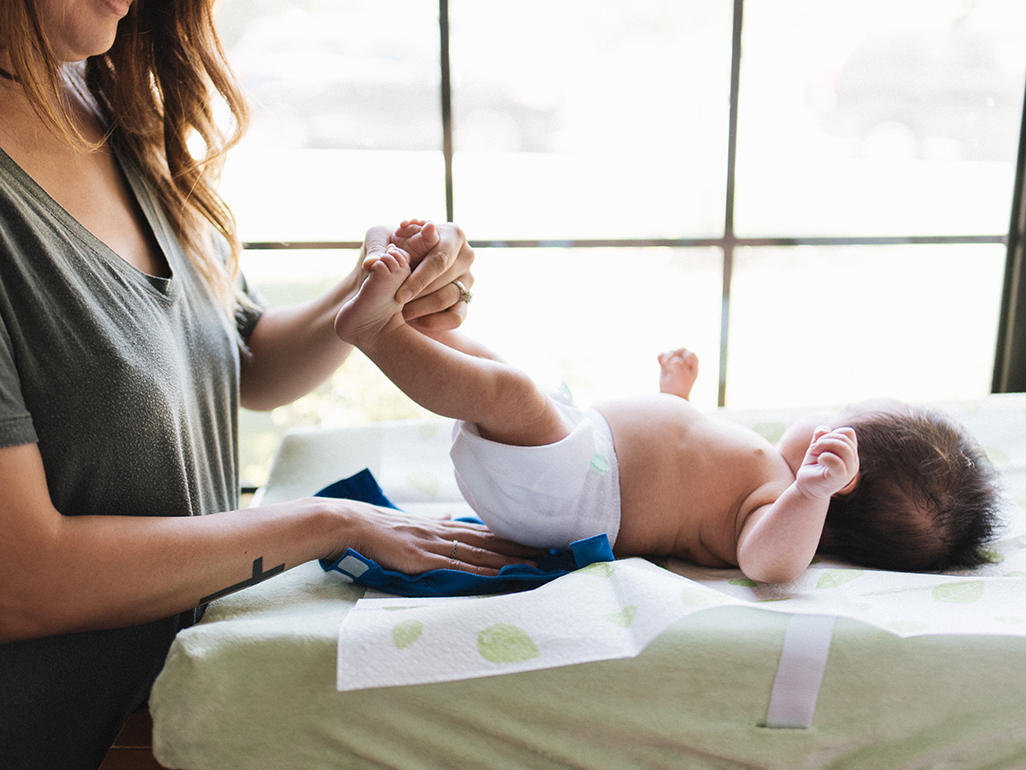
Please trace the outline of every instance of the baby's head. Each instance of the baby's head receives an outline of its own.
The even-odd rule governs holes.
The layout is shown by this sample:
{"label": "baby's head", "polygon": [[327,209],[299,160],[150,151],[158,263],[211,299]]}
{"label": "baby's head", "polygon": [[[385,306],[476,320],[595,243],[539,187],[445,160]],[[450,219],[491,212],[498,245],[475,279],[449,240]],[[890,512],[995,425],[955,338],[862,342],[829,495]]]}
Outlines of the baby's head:
{"label": "baby's head", "polygon": [[859,479],[853,492],[832,498],[819,549],[869,567],[905,571],[931,571],[976,566],[989,561],[985,547],[995,534],[998,522],[999,498],[996,473],[972,438],[958,425],[940,413],[901,404],[890,404],[881,408],[851,409],[844,418],[856,431],[860,464]]}

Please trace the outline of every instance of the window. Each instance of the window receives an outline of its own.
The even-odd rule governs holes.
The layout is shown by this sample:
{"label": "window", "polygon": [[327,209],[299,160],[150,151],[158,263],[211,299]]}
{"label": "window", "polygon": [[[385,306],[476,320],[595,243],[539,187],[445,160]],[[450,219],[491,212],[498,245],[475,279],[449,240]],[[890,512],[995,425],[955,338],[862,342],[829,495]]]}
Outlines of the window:
{"label": "window", "polygon": [[[1018,0],[834,0],[694,0],[556,0],[438,0],[222,0],[220,22],[228,54],[254,105],[254,129],[230,159],[223,185],[249,247],[242,267],[273,302],[304,298],[348,272],[366,226],[413,216],[459,221],[477,248],[475,301],[465,329],[554,387],[564,380],[582,401],[656,389],[655,353],[681,344],[698,351],[703,367],[693,399],[700,408],[832,403],[881,394],[917,400],[971,397],[990,390],[1026,67],[1026,7]],[[317,393],[270,414],[244,414],[244,476],[258,484],[284,427],[404,417],[423,414],[358,356]],[[450,93],[451,124],[442,104]]]}

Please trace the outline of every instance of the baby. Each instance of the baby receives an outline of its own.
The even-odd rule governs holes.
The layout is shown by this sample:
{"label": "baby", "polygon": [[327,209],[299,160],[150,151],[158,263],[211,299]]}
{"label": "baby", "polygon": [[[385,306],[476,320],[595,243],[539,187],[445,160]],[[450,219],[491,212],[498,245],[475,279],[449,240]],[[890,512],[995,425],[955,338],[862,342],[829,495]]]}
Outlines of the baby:
{"label": "baby", "polygon": [[943,415],[894,402],[869,402],[825,418],[801,420],[786,431],[776,448],[753,431],[696,410],[688,400],[699,369],[696,355],[683,349],[660,355],[660,393],[605,402],[590,408],[577,407],[540,390],[530,378],[459,333],[421,330],[406,323],[394,294],[410,272],[409,256],[422,257],[437,241],[434,225],[417,220],[402,223],[386,252],[367,258],[368,276],[357,294],[341,308],[334,324],[339,337],[360,349],[407,395],[432,412],[458,420],[451,452],[459,488],[475,512],[499,536],[537,547],[562,547],[574,540],[605,532],[617,556],[665,554],[713,567],[737,566],[752,580],[781,584],[798,578],[820,550],[871,567],[900,570],[938,570],[986,562],[985,546],[996,528],[998,499],[994,473],[972,440]]}

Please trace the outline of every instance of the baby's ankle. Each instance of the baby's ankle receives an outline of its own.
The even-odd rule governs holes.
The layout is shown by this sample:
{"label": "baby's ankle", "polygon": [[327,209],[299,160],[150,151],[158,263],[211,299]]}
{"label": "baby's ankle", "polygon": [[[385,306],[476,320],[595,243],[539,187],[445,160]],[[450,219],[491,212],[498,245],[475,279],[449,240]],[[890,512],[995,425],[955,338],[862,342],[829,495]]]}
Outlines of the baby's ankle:
{"label": "baby's ankle", "polygon": [[399,337],[411,330],[401,312],[396,313],[379,326],[375,327],[364,327],[355,333],[350,343],[370,357],[374,354],[399,344]]}

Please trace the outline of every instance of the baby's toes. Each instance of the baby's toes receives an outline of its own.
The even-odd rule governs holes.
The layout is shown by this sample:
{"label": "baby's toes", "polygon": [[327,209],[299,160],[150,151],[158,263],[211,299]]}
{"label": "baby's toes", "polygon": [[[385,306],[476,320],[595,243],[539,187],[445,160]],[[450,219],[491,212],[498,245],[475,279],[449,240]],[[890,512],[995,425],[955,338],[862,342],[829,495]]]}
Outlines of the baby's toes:
{"label": "baby's toes", "polygon": [[395,257],[390,253],[386,253],[379,258],[378,264],[382,265],[384,269],[382,272],[393,273],[397,271],[398,265]]}
{"label": "baby's toes", "polygon": [[392,263],[399,269],[404,269],[409,263],[409,255],[405,250],[393,244],[388,247],[387,254],[391,257]]}
{"label": "baby's toes", "polygon": [[394,272],[394,259],[388,255],[382,255],[376,259],[374,263],[370,267],[370,272],[382,275],[387,275]]}

